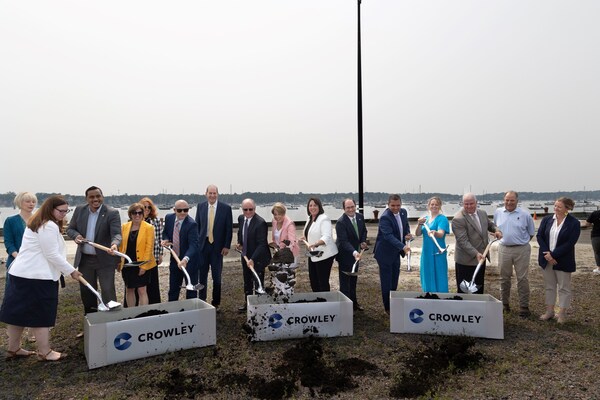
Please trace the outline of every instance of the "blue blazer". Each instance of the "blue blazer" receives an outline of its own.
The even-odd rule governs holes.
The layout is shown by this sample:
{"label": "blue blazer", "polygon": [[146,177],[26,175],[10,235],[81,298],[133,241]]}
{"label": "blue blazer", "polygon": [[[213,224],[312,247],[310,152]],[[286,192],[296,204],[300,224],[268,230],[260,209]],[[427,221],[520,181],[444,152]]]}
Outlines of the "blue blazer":
{"label": "blue blazer", "polygon": [[357,235],[350,218],[344,213],[337,221],[335,225],[336,235],[337,235],[336,244],[338,248],[337,260],[340,265],[352,265],[355,261],[353,254],[354,251],[360,251],[360,244],[367,241],[367,231],[363,215],[358,213],[355,214],[359,235]]}
{"label": "blue blazer", "polygon": [[[552,257],[558,262],[552,269],[557,270],[567,272],[573,272],[576,270],[575,253],[575,246],[580,235],[581,227],[579,220],[569,214],[563,222],[563,225],[559,233],[555,249],[551,253]],[[550,239],[550,231],[554,221],[552,214],[543,218],[538,229],[536,238],[539,245],[538,264],[545,269],[549,262],[544,258],[544,252],[550,251],[549,247]]]}
{"label": "blue blazer", "polygon": [[[194,265],[194,263],[198,254],[199,244],[199,239],[197,225],[193,218],[188,215],[183,221],[180,230],[180,247],[179,258],[182,259],[187,256],[189,260],[189,264]],[[172,242],[175,221],[176,217],[174,213],[170,213],[165,216],[165,221],[163,233],[163,239]]]}
{"label": "blue blazer", "polygon": [[407,211],[401,207],[400,213],[403,230],[403,234],[400,238],[400,231],[393,213],[388,209],[384,210],[380,218],[377,237],[374,249],[374,256],[377,261],[385,264],[394,262],[398,260],[398,256],[404,257],[405,254],[403,250],[405,246],[405,236],[410,233],[410,227],[408,222]]}
{"label": "blue blazer", "polygon": [[[213,244],[214,248],[219,250],[219,252],[224,248],[230,249],[231,244],[233,227],[231,206],[223,202],[217,201],[217,205],[214,222],[213,231],[213,236],[214,240]],[[206,242],[208,223],[208,209],[209,203],[206,201],[198,205],[195,220],[198,226],[199,236],[199,252],[202,253]]]}

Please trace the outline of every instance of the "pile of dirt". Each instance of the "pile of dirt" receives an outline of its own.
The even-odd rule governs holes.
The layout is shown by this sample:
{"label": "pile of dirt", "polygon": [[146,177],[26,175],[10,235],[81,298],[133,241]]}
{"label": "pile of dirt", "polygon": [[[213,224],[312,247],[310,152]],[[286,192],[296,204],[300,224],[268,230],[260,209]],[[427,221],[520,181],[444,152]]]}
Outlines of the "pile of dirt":
{"label": "pile of dirt", "polygon": [[390,396],[398,398],[413,398],[426,395],[433,396],[449,375],[479,367],[484,360],[483,354],[478,351],[472,351],[471,347],[476,343],[474,338],[462,336],[448,336],[440,340],[434,339],[432,343],[427,343],[424,338],[418,347],[400,361],[404,366],[390,390]]}

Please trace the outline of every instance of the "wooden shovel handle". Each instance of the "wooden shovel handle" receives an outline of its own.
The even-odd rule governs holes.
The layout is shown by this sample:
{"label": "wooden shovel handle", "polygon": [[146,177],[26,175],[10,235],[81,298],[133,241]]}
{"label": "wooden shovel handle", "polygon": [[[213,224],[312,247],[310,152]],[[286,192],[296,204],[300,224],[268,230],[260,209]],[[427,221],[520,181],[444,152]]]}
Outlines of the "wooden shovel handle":
{"label": "wooden shovel handle", "polygon": [[84,238],[84,243],[86,243],[94,247],[104,251],[109,252],[111,249],[107,247],[85,239]]}
{"label": "wooden shovel handle", "polygon": [[82,276],[79,276],[78,279],[80,282],[86,286],[91,286],[87,280]]}
{"label": "wooden shovel handle", "polygon": [[179,265],[181,261],[175,252],[172,248],[173,247],[167,247],[165,246],[170,252],[173,258],[174,258],[178,265]]}

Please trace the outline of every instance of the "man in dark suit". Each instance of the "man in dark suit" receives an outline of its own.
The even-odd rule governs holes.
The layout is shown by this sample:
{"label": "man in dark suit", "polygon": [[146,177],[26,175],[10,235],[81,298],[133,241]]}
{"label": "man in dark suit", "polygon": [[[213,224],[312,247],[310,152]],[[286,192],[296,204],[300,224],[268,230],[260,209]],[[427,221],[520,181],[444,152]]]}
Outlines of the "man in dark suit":
{"label": "man in dark suit", "polygon": [[387,209],[383,212],[380,218],[377,237],[374,249],[374,256],[379,265],[382,296],[385,311],[389,314],[390,310],[390,291],[396,291],[398,285],[400,273],[400,257],[404,257],[410,251],[410,247],[406,245],[406,240],[412,238],[406,210],[401,208],[401,197],[397,194],[393,194],[389,196]]}
{"label": "man in dark suit", "polygon": [[213,282],[212,299],[211,304],[218,309],[221,301],[221,282],[223,259],[228,253],[231,245],[232,237],[232,211],[229,205],[218,200],[218,188],[214,185],[208,185],[205,195],[208,200],[198,205],[195,219],[198,226],[199,234],[199,252],[200,256],[199,265],[199,283],[203,284],[204,288],[199,291],[199,299],[206,301],[207,295],[207,289],[208,273],[210,268]]}
{"label": "man in dark suit", "polygon": [[357,276],[349,276],[343,272],[351,272],[353,266],[361,257],[359,250],[363,250],[367,249],[367,231],[363,215],[356,212],[356,205],[353,199],[344,199],[343,204],[344,213],[336,222],[335,227],[337,236],[336,243],[338,249],[338,253],[336,257],[339,265],[339,273],[340,291],[353,301],[353,307],[355,311],[362,309],[357,300],[356,290],[357,280]]}
{"label": "man in dark suit", "polygon": [[[120,259],[111,252],[117,250],[122,239],[121,232],[121,221],[119,211],[113,208],[103,204],[103,194],[100,188],[91,185],[85,192],[87,204],[76,208],[73,216],[69,223],[66,234],[78,244],[74,265],[88,282],[97,290],[99,283],[101,296],[104,302],[116,301],[115,278],[115,272]],[[87,288],[80,284],[80,292],[85,314],[97,312],[97,297]],[[96,248],[84,242],[84,239],[110,248],[110,253]]]}
{"label": "man in dark suit", "polygon": [[[238,232],[237,249],[242,252],[241,261],[243,269],[244,292],[246,296],[254,294],[254,289],[258,287],[253,274],[249,268],[252,265],[260,279],[262,285],[264,286],[264,275],[265,267],[269,264],[271,257],[267,239],[268,231],[268,227],[264,219],[256,214],[256,209],[255,202],[251,199],[245,199],[242,203],[242,207],[243,215],[238,216]],[[243,313],[246,309],[246,302],[238,310]],[[247,264],[245,260],[244,256],[249,259]]]}
{"label": "man in dark suit", "polygon": [[[181,268],[186,268],[192,282],[188,284],[197,284],[198,270],[197,260],[198,256],[199,240],[197,225],[193,218],[188,215],[190,207],[185,200],[177,200],[173,209],[175,213],[167,214],[165,220],[162,245],[171,245],[180,260],[178,265],[173,256],[170,259],[169,272],[170,270],[168,297],[168,301],[178,301],[181,286],[187,284],[184,274]],[[197,298],[198,295],[196,291],[186,290],[186,299]]]}

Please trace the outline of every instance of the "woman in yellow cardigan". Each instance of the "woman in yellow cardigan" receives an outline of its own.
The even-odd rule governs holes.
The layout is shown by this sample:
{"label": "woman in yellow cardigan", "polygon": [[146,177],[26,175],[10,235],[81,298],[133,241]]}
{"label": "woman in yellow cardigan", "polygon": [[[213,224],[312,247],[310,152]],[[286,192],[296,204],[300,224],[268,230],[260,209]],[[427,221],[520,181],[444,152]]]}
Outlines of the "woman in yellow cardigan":
{"label": "woman in yellow cardigan", "polygon": [[119,251],[129,256],[133,262],[142,261],[148,261],[138,267],[130,266],[123,268],[124,260],[121,261],[120,269],[126,288],[126,300],[129,307],[135,306],[136,302],[135,293],[137,289],[139,299],[138,305],[148,305],[148,296],[146,288],[149,282],[150,275],[145,272],[157,266],[153,251],[154,249],[154,239],[155,231],[152,225],[144,221],[144,216],[143,205],[139,203],[134,203],[129,207],[128,212],[130,221],[122,225],[122,241],[119,248]]}

